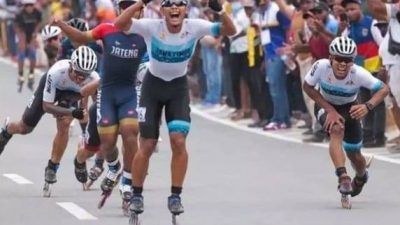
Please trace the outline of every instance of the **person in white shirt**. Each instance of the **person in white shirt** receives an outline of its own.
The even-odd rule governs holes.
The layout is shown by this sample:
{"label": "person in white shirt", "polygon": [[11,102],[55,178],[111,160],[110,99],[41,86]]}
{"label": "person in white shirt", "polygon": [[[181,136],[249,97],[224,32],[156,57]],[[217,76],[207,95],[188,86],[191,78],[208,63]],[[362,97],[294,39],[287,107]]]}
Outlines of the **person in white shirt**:
{"label": "person in white shirt", "polygon": [[[376,106],[382,101],[389,91],[387,86],[362,67],[355,64],[354,60],[357,54],[357,47],[354,41],[347,37],[337,37],[330,43],[329,50],[330,55],[329,59],[323,59],[316,61],[306,76],[303,86],[304,91],[316,102],[315,115],[318,120],[330,137],[329,148],[329,152],[339,180],[339,191],[344,195],[350,195],[354,196],[359,195],[368,178],[368,174],[366,168],[366,161],[364,157],[361,153],[362,141],[362,132],[360,120],[364,117]],[[361,87],[369,89],[374,93],[368,101],[361,103],[357,102],[358,93]],[[353,181],[347,173],[345,165],[345,153],[354,166],[356,174]],[[319,91],[314,87],[319,86]]]}
{"label": "person in white shirt", "polygon": [[149,69],[143,81],[140,102],[138,110],[138,117],[140,129],[140,148],[135,157],[132,165],[133,185],[133,195],[130,208],[134,213],[139,214],[144,211],[142,192],[150,157],[156,145],[159,134],[159,125],[163,108],[165,108],[166,121],[169,130],[172,152],[171,172],[172,176],[171,195],[168,199],[168,208],[173,215],[178,215],[184,212],[180,196],[188,162],[188,154],[186,148],[186,137],[190,128],[190,113],[188,88],[186,76],[188,62],[193,54],[196,43],[200,38],[206,35],[231,35],[235,33],[235,29],[231,20],[224,12],[217,0],[209,0],[209,7],[213,10],[220,13],[222,23],[214,23],[199,19],[185,19],[188,4],[187,0],[162,0],[161,9],[164,19],[132,19],[133,15],[145,5],[151,1],[142,0],[127,9],[119,16],[115,22],[116,27],[123,28],[125,24],[132,20],[130,32],[142,35],[146,43],[149,56]]}
{"label": "person in white shirt", "polygon": [[[50,113],[56,118],[57,128],[57,132],[54,139],[52,153],[45,171],[45,180],[46,184],[52,184],[57,182],[56,173],[60,162],[68,143],[70,123],[75,118],[80,120],[84,118],[86,111],[78,106],[78,102],[81,98],[94,94],[100,80],[99,75],[95,70],[97,63],[97,57],[93,50],[85,46],[81,46],[74,51],[70,60],[61,60],[57,62],[43,75],[35,92],[27,106],[20,121],[13,122],[9,122],[9,118],[6,119],[5,125],[1,128],[0,137],[0,154],[14,134],[18,134],[25,135],[31,133],[37,125],[45,113]],[[46,192],[44,197],[50,197],[50,193]]]}

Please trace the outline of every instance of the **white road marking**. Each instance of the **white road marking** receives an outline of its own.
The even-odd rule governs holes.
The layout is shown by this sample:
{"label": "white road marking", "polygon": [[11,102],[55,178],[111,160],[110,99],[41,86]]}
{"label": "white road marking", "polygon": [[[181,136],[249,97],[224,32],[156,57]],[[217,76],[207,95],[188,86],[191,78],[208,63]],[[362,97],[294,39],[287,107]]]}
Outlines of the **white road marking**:
{"label": "white road marking", "polygon": [[32,184],[34,183],[25,178],[17,174],[3,174],[3,176],[8,178],[18,184],[22,184],[20,185],[27,184]]}
{"label": "white road marking", "polygon": [[[207,113],[200,110],[195,107],[191,106],[191,111],[195,114],[208,120],[232,127],[239,130],[257,134],[260,135],[272,138],[290,142],[310,145],[327,148],[329,144],[325,143],[305,143],[298,139],[290,137],[284,136],[286,134],[271,133],[256,129],[245,127],[247,126],[240,125],[232,121],[227,120],[219,118],[212,116]],[[363,152],[363,154],[367,156],[371,156],[374,155],[374,158],[377,160],[383,161],[395,164],[400,164],[400,159],[396,159],[392,158],[386,156],[386,154],[381,152],[382,153],[377,154],[373,153],[367,153]]]}
{"label": "white road marking", "polygon": [[80,220],[97,220],[97,217],[96,217],[92,215],[84,209],[72,202],[57,202],[57,206],[58,205]]}

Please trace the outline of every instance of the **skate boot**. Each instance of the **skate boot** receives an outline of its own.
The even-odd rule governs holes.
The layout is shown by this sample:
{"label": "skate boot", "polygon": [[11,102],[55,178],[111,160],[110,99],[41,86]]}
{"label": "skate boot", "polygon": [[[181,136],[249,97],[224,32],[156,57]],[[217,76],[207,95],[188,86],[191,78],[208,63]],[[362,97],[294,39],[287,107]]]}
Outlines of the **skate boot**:
{"label": "skate boot", "polygon": [[89,171],[88,177],[89,175],[89,180],[87,184],[86,185],[86,189],[89,189],[94,182],[100,177],[104,170],[104,168],[99,166],[95,164]]}
{"label": "skate boot", "polygon": [[121,173],[118,173],[118,170],[115,171],[109,170],[107,173],[106,177],[103,180],[101,184],[102,196],[102,197],[98,205],[99,210],[100,209],[103,207],[106,200],[111,194],[113,189],[118,183]]}
{"label": "skate boot", "polygon": [[142,195],[140,194],[134,194],[130,200],[130,205],[129,210],[134,213],[136,214],[140,214],[144,212],[144,199]]}
{"label": "skate boot", "polygon": [[339,177],[339,184],[338,189],[340,193],[345,194],[347,195],[352,193],[353,189],[352,191],[351,178],[347,175],[345,174]]}
{"label": "skate boot", "polygon": [[348,175],[344,174],[339,177],[339,184],[338,189],[341,194],[341,202],[342,208],[347,209],[351,209],[352,205],[349,195],[351,194],[353,190],[352,191],[351,179]]}
{"label": "skate boot", "polygon": [[27,84],[28,88],[32,91],[34,91],[34,76],[33,74],[29,74],[28,78],[28,82]]}
{"label": "skate boot", "polygon": [[75,176],[78,181],[83,184],[83,190],[86,190],[86,186],[85,185],[88,179],[88,174],[86,166],[86,162],[85,162],[81,164],[78,162],[76,158],[74,160],[74,168]]}
{"label": "skate boot", "polygon": [[168,208],[173,215],[178,215],[184,212],[184,208],[181,202],[181,200],[180,196],[176,194],[172,194],[172,195],[168,197]]}
{"label": "skate boot", "polygon": [[[119,187],[120,194],[122,199],[122,205],[123,213],[125,216],[129,216],[130,215],[129,210],[130,201],[132,197],[132,188],[131,183],[132,185],[131,179],[126,177],[125,170],[123,173]],[[130,173],[129,174],[130,176]]]}
{"label": "skate boot", "polygon": [[119,177],[120,176],[118,172],[116,172],[109,170],[107,173],[106,177],[103,180],[101,184],[101,190],[104,192],[112,192],[113,188],[117,185]]}
{"label": "skate boot", "polygon": [[351,184],[353,191],[351,194],[352,197],[359,195],[361,193],[363,186],[367,183],[369,176],[368,177],[368,172],[367,170],[363,177],[361,177],[355,176]]}
{"label": "skate boot", "polygon": [[46,197],[50,197],[51,195],[51,193],[52,185],[57,182],[56,174],[56,170],[53,169],[48,166],[45,169],[45,183],[43,189],[43,196]]}
{"label": "skate boot", "polygon": [[8,116],[5,120],[3,127],[0,130],[0,156],[8,142],[12,137],[13,136],[7,133],[7,127],[9,122],[9,118]]}
{"label": "skate boot", "polygon": [[133,194],[131,200],[130,198],[130,203],[129,207],[130,215],[129,224],[132,225],[139,225],[140,223],[139,218],[139,214],[143,213],[144,211],[144,200],[142,195],[140,194]]}
{"label": "skate boot", "polygon": [[21,93],[23,87],[24,81],[25,83],[25,78],[23,76],[19,76],[17,81],[18,89],[17,88],[18,93]]}

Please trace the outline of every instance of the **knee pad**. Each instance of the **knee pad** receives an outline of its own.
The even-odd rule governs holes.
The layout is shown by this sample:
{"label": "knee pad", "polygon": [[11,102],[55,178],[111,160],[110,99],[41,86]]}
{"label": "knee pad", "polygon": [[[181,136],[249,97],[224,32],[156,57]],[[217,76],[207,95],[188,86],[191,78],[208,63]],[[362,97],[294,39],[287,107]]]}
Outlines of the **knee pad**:
{"label": "knee pad", "polygon": [[343,140],[343,149],[347,152],[358,152],[360,151],[362,146],[362,142],[356,143],[352,143],[344,142]]}
{"label": "knee pad", "polygon": [[178,132],[183,134],[186,135],[189,133],[190,127],[190,123],[186,121],[180,120],[174,120],[169,122],[168,122],[167,126],[170,133],[173,132]]}

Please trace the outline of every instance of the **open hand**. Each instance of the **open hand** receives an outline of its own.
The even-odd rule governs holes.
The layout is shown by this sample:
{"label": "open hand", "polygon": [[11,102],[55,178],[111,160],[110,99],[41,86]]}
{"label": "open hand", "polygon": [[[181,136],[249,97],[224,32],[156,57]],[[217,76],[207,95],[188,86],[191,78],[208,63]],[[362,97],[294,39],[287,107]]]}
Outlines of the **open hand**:
{"label": "open hand", "polygon": [[342,128],[344,128],[344,123],[345,121],[343,117],[336,111],[330,111],[332,112],[328,112],[326,120],[324,126],[326,132],[330,133],[332,129],[335,124],[339,125]]}
{"label": "open hand", "polygon": [[351,106],[349,113],[350,113],[351,118],[358,120],[361,119],[366,116],[369,110],[365,104],[359,104]]}

